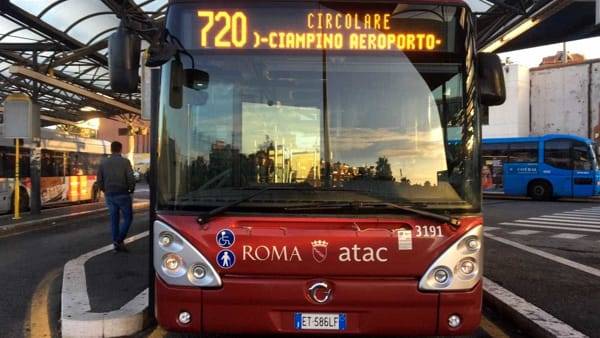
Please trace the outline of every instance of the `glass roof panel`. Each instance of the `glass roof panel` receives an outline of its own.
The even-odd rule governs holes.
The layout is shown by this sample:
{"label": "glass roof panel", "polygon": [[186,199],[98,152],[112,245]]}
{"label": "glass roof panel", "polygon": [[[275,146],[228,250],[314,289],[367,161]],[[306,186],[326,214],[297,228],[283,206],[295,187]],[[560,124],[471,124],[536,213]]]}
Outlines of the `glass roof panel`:
{"label": "glass roof panel", "polygon": [[10,0],[10,2],[36,16],[37,16],[46,8],[54,3],[60,0]]}
{"label": "glass roof panel", "polygon": [[[85,43],[90,44],[92,44],[105,38],[112,34],[114,30],[113,30],[102,33],[101,35],[100,35],[89,41],[85,41]],[[112,27],[116,29],[117,26]],[[95,32],[95,34],[96,34],[100,32]],[[106,52],[107,54],[107,49]]]}
{"label": "glass roof panel", "polygon": [[[46,39],[41,36],[31,31],[26,29],[27,30],[20,30],[11,34],[11,35],[5,37],[1,42],[10,43],[22,43],[39,42]],[[4,30],[2,26],[0,24],[0,30]]]}
{"label": "glass roof panel", "polygon": [[484,0],[465,0],[465,1],[470,7],[474,12],[484,12],[488,10],[491,6],[491,3],[488,2]]}
{"label": "glass roof panel", "polygon": [[118,27],[119,23],[119,19],[113,14],[107,14],[94,17],[84,21],[74,27],[69,33],[72,37],[82,42],[87,44],[91,39],[99,33],[104,31],[108,29]]}
{"label": "glass roof panel", "polygon": [[0,16],[0,27],[2,30],[2,35],[20,27],[22,27],[21,26],[8,19],[4,17]]}
{"label": "glass roof panel", "polygon": [[[110,9],[99,0],[88,0],[84,1],[78,0],[69,0],[55,6],[42,16],[42,20],[61,30],[64,30],[77,20],[85,16],[99,12],[110,12]],[[72,14],[76,13],[76,15]]]}
{"label": "glass roof panel", "polygon": [[[155,12],[167,3],[167,0],[155,0],[141,7],[145,12]],[[137,4],[145,2],[143,1],[136,1]]]}
{"label": "glass roof panel", "polygon": [[66,73],[72,75],[78,75],[82,73],[91,68],[96,68],[92,66],[66,66],[60,69],[64,73]]}

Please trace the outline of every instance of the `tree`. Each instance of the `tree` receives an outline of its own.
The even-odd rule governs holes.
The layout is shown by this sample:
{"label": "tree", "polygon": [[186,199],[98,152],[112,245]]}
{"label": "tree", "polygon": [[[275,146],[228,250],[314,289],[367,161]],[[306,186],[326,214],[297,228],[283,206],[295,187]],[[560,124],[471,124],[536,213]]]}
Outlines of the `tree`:
{"label": "tree", "polygon": [[376,164],[376,178],[380,180],[393,180],[392,170],[387,158],[385,157],[379,157]]}

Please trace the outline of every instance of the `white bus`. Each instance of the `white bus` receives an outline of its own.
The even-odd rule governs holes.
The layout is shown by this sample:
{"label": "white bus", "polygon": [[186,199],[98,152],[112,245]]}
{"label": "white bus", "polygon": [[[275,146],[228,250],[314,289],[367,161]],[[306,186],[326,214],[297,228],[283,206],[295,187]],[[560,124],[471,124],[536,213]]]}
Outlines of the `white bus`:
{"label": "white bus", "polygon": [[[110,152],[110,143],[102,140],[60,135],[52,130],[42,129],[41,152],[41,169],[40,190],[42,207],[63,203],[89,201],[97,201],[99,197],[99,190],[96,185],[96,171],[102,158]],[[15,185],[15,151],[14,140],[0,137],[0,213],[5,213],[13,210]],[[20,201],[21,211],[29,208],[31,188],[30,169],[30,151],[32,144],[27,141],[20,147]]]}

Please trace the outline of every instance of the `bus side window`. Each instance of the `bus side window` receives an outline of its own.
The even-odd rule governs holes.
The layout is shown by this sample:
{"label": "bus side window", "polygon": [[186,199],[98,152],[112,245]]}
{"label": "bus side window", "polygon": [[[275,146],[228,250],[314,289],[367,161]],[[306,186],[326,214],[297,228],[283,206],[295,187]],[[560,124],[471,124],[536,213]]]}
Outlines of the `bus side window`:
{"label": "bus side window", "polygon": [[44,177],[53,177],[58,176],[56,172],[56,167],[54,161],[55,160],[53,151],[43,149],[42,151],[41,158],[41,176]]}
{"label": "bus side window", "polygon": [[13,147],[6,147],[4,152],[5,160],[3,164],[5,169],[4,176],[10,178],[14,178],[15,174],[15,153],[16,149]]}
{"label": "bus side window", "polygon": [[7,157],[8,149],[7,147],[0,147],[0,178],[4,178],[8,177],[7,172],[8,161]]}
{"label": "bus side window", "polygon": [[20,169],[20,177],[30,177],[30,149],[25,148],[21,148],[20,151],[20,161],[19,165]]}
{"label": "bus side window", "polygon": [[556,139],[556,140],[545,141],[544,152],[544,162],[547,164],[560,169],[570,170],[574,167],[572,166],[571,153],[571,140],[566,140]]}
{"label": "bus side window", "polygon": [[67,174],[71,176],[76,176],[85,175],[83,160],[83,154],[78,152],[70,152],[68,157],[68,161]]}
{"label": "bus side window", "polygon": [[514,143],[510,144],[509,158],[508,161],[512,163],[538,163],[538,142],[525,142],[523,143]]}
{"label": "bus side window", "polygon": [[490,144],[483,144],[482,149],[482,155],[486,158],[502,159],[503,161],[508,155],[508,144],[503,143],[501,144],[492,143]]}
{"label": "bus side window", "polygon": [[88,158],[87,169],[87,175],[97,175],[97,171],[102,159],[102,155],[98,154],[86,154]]}
{"label": "bus side window", "polygon": [[589,146],[582,142],[574,141],[572,150],[573,160],[573,166],[575,170],[592,170],[591,154],[589,152]]}

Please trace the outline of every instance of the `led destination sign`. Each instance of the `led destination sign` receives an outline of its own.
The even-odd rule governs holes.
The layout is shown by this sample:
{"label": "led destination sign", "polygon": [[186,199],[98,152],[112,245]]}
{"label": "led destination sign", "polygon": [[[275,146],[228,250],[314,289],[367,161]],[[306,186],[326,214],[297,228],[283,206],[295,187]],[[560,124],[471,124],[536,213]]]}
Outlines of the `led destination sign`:
{"label": "led destination sign", "polygon": [[197,10],[197,18],[200,22],[199,31],[199,47],[211,49],[276,49],[299,50],[355,50],[384,51],[436,51],[444,48],[444,40],[435,29],[408,31],[398,24],[402,19],[394,19],[390,13],[376,12],[360,12],[349,13],[314,11],[307,11],[300,15],[295,15],[278,20],[265,20],[261,17],[255,17],[252,12],[236,10]]}

